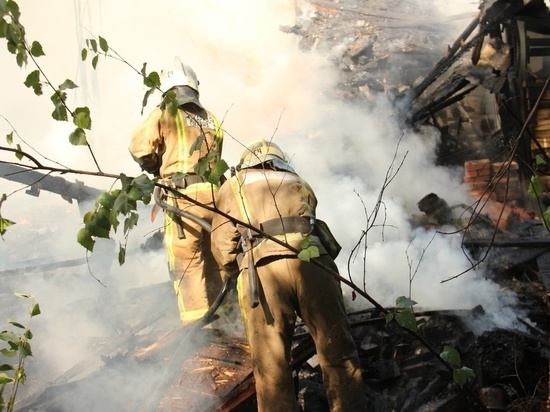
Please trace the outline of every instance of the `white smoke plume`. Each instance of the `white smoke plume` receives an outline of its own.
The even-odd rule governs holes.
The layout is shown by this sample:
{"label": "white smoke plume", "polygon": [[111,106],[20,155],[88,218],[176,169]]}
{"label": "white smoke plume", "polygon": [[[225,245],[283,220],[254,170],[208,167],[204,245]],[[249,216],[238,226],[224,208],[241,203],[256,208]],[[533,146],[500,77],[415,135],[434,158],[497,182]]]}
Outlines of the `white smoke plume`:
{"label": "white smoke plume", "polygon": [[[330,97],[338,75],[325,55],[298,50],[296,37],[282,32],[279,27],[296,23],[297,7],[294,1],[165,0],[161,2],[62,0],[43,2],[19,0],[28,39],[40,41],[47,56],[38,60],[54,85],[70,77],[79,85],[69,104],[90,106],[93,123],[89,139],[103,172],[138,175],[140,171],[126,150],[132,128],[142,119],[141,103],[145,90],[138,75],[127,64],[100,57],[96,71],[79,57],[86,38],[101,35],[129,64],[138,69],[147,61],[147,71],[159,70],[176,55],[192,66],[199,76],[202,103],[222,120],[226,134],[223,158],[236,165],[242,145],[258,137],[273,138],[292,159],[293,166],[313,186],[319,201],[318,216],[327,222],[344,249],[337,262],[343,276],[348,276],[348,256],[368,224],[366,218],[375,206],[389,167],[402,165],[384,195],[384,227],[374,227],[369,233],[364,267],[362,250],[353,260],[349,270],[355,283],[362,285],[364,272],[367,292],[382,305],[393,306],[397,297],[409,294],[409,278],[414,274],[411,297],[423,307],[438,309],[469,309],[481,304],[487,312],[501,314],[490,321],[492,326],[507,326],[513,318],[504,307],[512,297],[504,296],[492,281],[484,279],[482,271],[470,272],[451,282],[440,282],[468,268],[470,263],[460,248],[460,239],[411,228],[408,219],[421,198],[432,191],[452,204],[466,201],[466,190],[461,183],[461,171],[433,166],[438,136],[432,129],[419,134],[400,130],[387,97],[380,95],[370,107],[358,107]],[[83,359],[102,364],[89,346],[103,336],[110,339],[118,324],[128,321],[123,310],[140,304],[126,299],[131,288],[163,284],[169,280],[163,251],[145,254],[138,246],[161,224],[149,222],[150,208],[144,207],[138,227],[130,236],[126,264],[117,266],[115,244],[106,244],[105,253],[94,253],[91,259],[107,262],[90,273],[86,265],[4,276],[2,295],[7,297],[13,291],[34,294],[44,313],[33,321],[37,331],[34,338],[36,373],[42,368],[55,377]],[[0,243],[0,271],[85,257],[85,250],[75,241],[82,220],[81,209],[48,192],[35,199],[19,191],[2,206],[2,215],[16,222]],[[0,112],[17,131],[18,135],[43,155],[75,169],[94,170],[95,166],[87,150],[69,145],[67,137],[72,127],[51,120],[50,90],[40,99],[22,85],[28,71],[19,69],[11,55],[3,51]],[[67,411],[79,403],[90,410],[118,410],[114,398],[96,406],[91,399],[72,400],[67,403]],[[111,181],[75,176],[104,191],[110,188]],[[464,1],[451,4],[459,11],[475,12],[477,5]],[[2,194],[20,189],[16,183],[2,181]],[[355,309],[369,306],[360,296],[349,306]],[[152,95],[143,116],[158,103],[159,95]],[[0,121],[0,133],[8,134],[12,127]],[[107,377],[99,385],[124,385]],[[56,342],[45,341],[56,335]],[[343,288],[348,299],[351,291]]]}

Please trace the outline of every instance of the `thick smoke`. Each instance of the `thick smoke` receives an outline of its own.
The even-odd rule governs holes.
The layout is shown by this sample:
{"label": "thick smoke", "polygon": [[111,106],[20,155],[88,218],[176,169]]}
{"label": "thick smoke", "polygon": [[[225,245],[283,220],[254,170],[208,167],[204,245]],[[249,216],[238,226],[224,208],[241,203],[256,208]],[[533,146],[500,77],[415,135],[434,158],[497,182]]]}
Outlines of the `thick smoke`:
{"label": "thick smoke", "polygon": [[[469,309],[481,304],[487,312],[501,315],[488,320],[490,326],[507,326],[513,318],[508,307],[514,297],[506,296],[480,271],[470,272],[451,282],[440,282],[468,268],[470,263],[460,247],[460,239],[410,227],[408,219],[420,199],[432,191],[452,204],[468,201],[461,181],[461,171],[433,166],[439,136],[433,129],[414,133],[400,129],[389,99],[381,95],[368,107],[358,107],[334,98],[330,92],[339,78],[326,56],[298,51],[296,38],[281,31],[280,26],[295,24],[297,14],[304,20],[309,14],[298,12],[294,1],[273,1],[169,0],[154,4],[124,0],[115,2],[76,0],[71,4],[61,0],[42,2],[19,0],[27,37],[41,41],[47,56],[38,59],[54,85],[70,77],[80,86],[69,98],[69,105],[88,105],[94,122],[88,138],[103,172],[137,175],[141,173],[126,149],[132,128],[158,103],[159,95],[152,95],[142,116],[141,103],[145,90],[137,73],[147,61],[147,71],[159,70],[176,55],[192,66],[199,76],[202,102],[225,123],[224,158],[235,165],[243,145],[258,137],[273,138],[292,159],[293,166],[312,184],[319,201],[319,217],[326,221],[344,248],[338,262],[342,274],[362,286],[382,305],[392,306],[398,296],[410,294],[422,307],[440,309]],[[33,374],[48,371],[49,379],[84,361],[83,372],[102,366],[98,354],[115,355],[116,351],[101,352],[100,340],[112,340],[117,330],[127,330],[136,313],[142,316],[144,297],[132,289],[143,287],[166,305],[161,307],[169,318],[171,291],[162,287],[168,280],[163,250],[145,253],[139,246],[161,226],[161,219],[150,223],[150,207],[143,207],[139,224],[128,240],[127,263],[120,267],[116,261],[118,235],[90,257],[90,263],[60,268],[14,271],[18,268],[86,258],[86,253],[75,239],[82,220],[82,209],[50,193],[42,193],[39,198],[29,197],[14,183],[2,181],[2,194],[18,190],[2,207],[2,215],[18,223],[6,233],[0,247],[1,270],[12,274],[2,276],[2,295],[8,298],[12,291],[34,294],[44,313],[32,321],[36,329]],[[28,69],[20,70],[5,51],[1,89],[0,113],[30,146],[44,156],[76,169],[96,170],[88,150],[67,144],[71,126],[52,121],[48,89],[40,99],[22,85]],[[96,71],[79,57],[86,38],[101,35],[125,62],[100,57]],[[362,244],[347,264],[351,253],[370,221],[388,174],[396,176],[384,192],[382,209],[367,237],[367,245]],[[119,394],[136,381],[105,374],[90,393],[98,393],[107,387],[120,389]],[[88,397],[67,400],[67,411],[79,404],[93,410],[97,405]],[[25,316],[24,303],[13,298],[13,307],[4,307],[9,316]],[[105,191],[111,187],[112,181],[73,176]],[[101,410],[117,410],[119,406],[115,400],[104,399]],[[360,297],[349,305],[355,309],[370,306]],[[452,13],[477,10],[470,2],[459,2],[466,7]],[[9,124],[0,122],[3,134],[11,132]]]}

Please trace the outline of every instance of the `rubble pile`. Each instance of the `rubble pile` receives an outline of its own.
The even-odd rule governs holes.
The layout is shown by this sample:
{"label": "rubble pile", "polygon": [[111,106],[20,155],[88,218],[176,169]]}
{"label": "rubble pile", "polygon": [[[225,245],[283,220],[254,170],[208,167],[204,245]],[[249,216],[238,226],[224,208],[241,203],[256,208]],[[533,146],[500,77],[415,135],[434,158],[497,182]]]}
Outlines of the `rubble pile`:
{"label": "rubble pile", "polygon": [[431,8],[416,2],[396,0],[368,2],[359,2],[351,0],[331,1],[315,1],[303,0],[298,3],[298,24],[292,27],[282,27],[283,31],[299,36],[299,46],[303,51],[317,50],[328,56],[341,74],[341,81],[334,92],[340,96],[353,101],[372,100],[377,93],[384,93],[394,98],[409,89],[413,83],[428,72],[439,58],[449,37],[445,23]]}

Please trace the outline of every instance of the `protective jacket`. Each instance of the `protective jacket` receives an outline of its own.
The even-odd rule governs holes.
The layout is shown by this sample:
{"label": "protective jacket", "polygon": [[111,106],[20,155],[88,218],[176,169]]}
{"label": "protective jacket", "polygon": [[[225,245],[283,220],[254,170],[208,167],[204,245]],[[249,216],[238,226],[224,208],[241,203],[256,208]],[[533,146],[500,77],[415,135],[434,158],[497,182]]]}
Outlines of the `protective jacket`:
{"label": "protective jacket", "polygon": [[[129,147],[132,156],[143,170],[160,175],[166,185],[176,188],[183,194],[205,205],[213,206],[218,187],[207,182],[200,176],[196,174],[194,168],[198,160],[213,152],[212,162],[216,161],[221,155],[223,132],[217,119],[206,110],[194,106],[194,111],[179,108],[175,117],[158,107],[139,125],[133,131]],[[165,213],[164,240],[167,255],[169,271],[177,296],[181,319],[184,323],[198,319],[204,315],[215,298],[222,285],[221,269],[212,255],[210,245],[210,235],[197,223],[184,218],[180,219],[171,213]],[[186,211],[211,224],[213,213],[187,200],[168,194],[166,201],[170,205]]]}
{"label": "protective jacket", "polygon": [[[242,234],[247,234],[247,229],[221,214],[215,214],[212,225],[212,246],[215,257],[229,273],[238,276],[237,285],[239,304],[247,337],[250,345],[259,411],[298,411],[292,377],[290,354],[294,327],[298,316],[303,319],[315,342],[331,411],[365,411],[365,398],[361,388],[362,380],[356,348],[350,331],[339,281],[328,271],[298,258],[296,253],[271,240],[257,236],[252,243],[252,248],[243,255]],[[311,228],[301,223],[301,218],[307,222],[314,218],[317,201],[311,187],[295,173],[280,170],[248,168],[241,170],[221,186],[216,203],[218,209],[227,215],[258,228],[266,228],[265,232],[300,250],[300,244],[306,237],[319,248],[321,263],[337,272],[336,266],[317,238],[310,234]],[[259,306],[251,307],[250,276],[257,274]],[[276,228],[272,234],[267,232],[272,228]],[[255,271],[251,270],[250,264],[254,265]]]}
{"label": "protective jacket", "polygon": [[[137,163],[143,166],[144,159],[156,158],[159,174],[163,178],[172,177],[176,172],[195,174],[194,167],[197,162],[211,152],[216,152],[221,155],[223,139],[223,131],[218,121],[212,114],[205,110],[194,113],[179,109],[175,117],[157,107],[152,112],[147,119],[134,129],[131,140],[129,149],[132,156]],[[190,152],[193,144],[200,136],[204,136],[204,140],[197,150]]]}

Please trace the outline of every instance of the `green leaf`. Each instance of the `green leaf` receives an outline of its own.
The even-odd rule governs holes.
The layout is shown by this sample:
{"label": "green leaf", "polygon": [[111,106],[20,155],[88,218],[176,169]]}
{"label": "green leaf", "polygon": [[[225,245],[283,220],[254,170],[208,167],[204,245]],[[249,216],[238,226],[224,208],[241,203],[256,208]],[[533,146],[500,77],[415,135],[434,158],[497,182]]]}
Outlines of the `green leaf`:
{"label": "green leaf", "polygon": [[37,41],[33,41],[31,47],[30,51],[32,56],[37,57],[44,55],[46,54],[43,51],[41,44]]}
{"label": "green leaf", "polygon": [[312,259],[319,257],[320,255],[318,247],[312,245],[307,248],[300,251],[298,255],[298,258],[303,261],[309,262]]}
{"label": "green leaf", "polygon": [[32,356],[32,352],[30,343],[26,341],[21,341],[19,345],[19,349],[21,356],[25,357]]}
{"label": "green leaf", "polygon": [[9,323],[16,327],[23,329],[26,329],[24,328],[26,327],[21,324],[17,322],[13,321],[8,321],[8,323]]}
{"label": "green leaf", "polygon": [[95,70],[96,69],[98,62],[98,55],[95,55],[92,60],[92,66]]}
{"label": "green leaf", "polygon": [[71,144],[76,146],[83,145],[87,145],[87,140],[85,132],[82,128],[78,127],[69,135],[69,140]]}
{"label": "green leaf", "polygon": [[0,349],[0,353],[6,357],[8,358],[12,358],[16,356],[18,351],[14,349],[10,349],[2,348],[4,349]]}
{"label": "green leaf", "polygon": [[81,229],[80,229],[77,235],[77,239],[78,243],[84,247],[87,251],[93,252],[93,250],[95,242],[87,228],[83,228]]}
{"label": "green leaf", "polygon": [[61,104],[56,104],[55,107],[54,111],[52,112],[52,116],[55,120],[62,121],[66,121],[68,120],[67,111],[65,107]]}
{"label": "green leaf", "polygon": [[177,101],[175,92],[172,89],[165,94],[161,103],[160,107],[163,111],[167,111],[170,116],[174,117],[177,115],[177,111],[179,106]]}
{"label": "green leaf", "polygon": [[129,186],[126,191],[128,199],[131,201],[136,201],[141,199],[142,195],[142,194],[141,190],[137,187],[133,185]]}
{"label": "green leaf", "polygon": [[88,51],[86,48],[83,48],[81,51],[81,60],[84,61],[86,60]]}
{"label": "green leaf", "polygon": [[121,192],[115,201],[112,209],[114,213],[125,215],[136,209],[136,201],[132,200],[127,192]]}
{"label": "green leaf", "polygon": [[145,77],[144,76],[143,84],[153,90],[160,86],[160,77],[158,73],[154,71]]}
{"label": "green leaf", "polygon": [[30,294],[24,294],[16,292],[14,292],[14,295],[21,298],[30,299],[34,299],[34,296]]}
{"label": "green leaf", "polygon": [[12,14],[13,18],[16,22],[19,20],[20,14],[19,8],[18,4],[14,1],[7,1],[6,4],[6,6],[10,13]]}
{"label": "green leaf", "polygon": [[196,139],[191,146],[189,150],[189,156],[192,156],[195,151],[200,151],[201,148],[203,143],[204,143],[205,137],[203,134],[200,134]]}
{"label": "green leaf", "polygon": [[459,367],[461,366],[461,359],[460,355],[457,350],[456,350],[452,347],[446,345],[440,355],[443,360],[454,366]]}
{"label": "green leaf", "polygon": [[0,385],[4,385],[6,384],[13,383],[15,380],[4,373],[0,373]]}
{"label": "green leaf", "polygon": [[65,90],[78,88],[78,87],[72,80],[68,79],[67,79],[59,86],[59,90]]}
{"label": "green leaf", "polygon": [[103,37],[99,36],[98,37],[99,41],[99,45],[102,51],[106,53],[109,49],[107,41]]}
{"label": "green leaf", "polygon": [[4,331],[0,333],[0,340],[8,342],[17,342],[19,338],[18,337],[15,333],[8,331]]}
{"label": "green leaf", "polygon": [[102,206],[109,209],[112,209],[116,196],[113,196],[111,193],[107,192],[102,192],[97,198],[95,202],[96,207],[97,206]]}
{"label": "green leaf", "polygon": [[16,61],[19,67],[23,67],[23,65],[26,65],[27,61],[27,54],[25,51],[18,49],[16,56]]}
{"label": "green leaf", "polygon": [[26,381],[26,375],[23,367],[19,367],[15,372],[15,380],[21,382],[19,383],[24,384]]}
{"label": "green leaf", "polygon": [[543,213],[543,223],[545,228],[550,228],[550,205]]}
{"label": "green leaf", "polygon": [[94,39],[89,39],[89,47],[90,45],[92,49],[96,54],[98,50],[97,45],[97,41]]}
{"label": "green leaf", "polygon": [[148,177],[150,176],[143,174],[132,180],[131,185],[138,188],[141,192],[141,201],[145,204],[149,203],[155,186],[155,182]]}
{"label": "green leaf", "polygon": [[9,133],[6,136],[6,141],[8,145],[11,145],[13,142],[13,131]]}
{"label": "green leaf", "polygon": [[137,225],[139,219],[139,215],[136,213],[132,212],[129,217],[126,218],[124,224],[124,233],[127,233]]}
{"label": "green leaf", "polygon": [[470,368],[463,366],[465,367],[463,367],[459,369],[455,369],[453,372],[453,378],[456,383],[462,387],[463,387],[469,377],[474,377],[475,375],[474,371]]}
{"label": "green leaf", "polygon": [[395,314],[393,313],[387,313],[385,317],[386,323],[386,324],[389,323],[394,320],[395,316]]}
{"label": "green leaf", "polygon": [[7,30],[8,24],[4,19],[0,19],[0,37],[5,38],[7,34]]}
{"label": "green leaf", "polygon": [[39,70],[35,70],[30,73],[29,74],[24,82],[25,86],[29,88],[33,88],[35,94],[38,95],[42,95],[42,85],[40,81],[40,74]]}
{"label": "green leaf", "polygon": [[320,257],[320,253],[318,247],[313,245],[314,246],[310,246],[308,249],[311,258],[316,258]]}
{"label": "green leaf", "polygon": [[123,265],[125,262],[126,249],[124,247],[120,246],[118,255],[118,259],[119,265]]}
{"label": "green leaf", "polygon": [[218,186],[221,184],[221,179],[224,174],[229,168],[228,164],[223,159],[219,159],[214,165],[212,169],[208,172],[206,177],[208,182]]}
{"label": "green leaf", "polygon": [[0,371],[3,371],[14,370],[14,366],[9,364],[1,364],[0,367]]}
{"label": "green leaf", "polygon": [[300,247],[301,249],[305,249],[309,248],[311,243],[311,239],[309,237],[305,237],[300,243]]}
{"label": "green leaf", "polygon": [[41,314],[40,308],[38,303],[37,303],[35,304],[34,304],[30,312],[30,316],[33,317],[38,315]]}
{"label": "green leaf", "polygon": [[209,160],[205,157],[201,157],[198,161],[194,166],[193,168],[195,173],[200,176],[204,176],[205,174],[208,170],[210,165]]}
{"label": "green leaf", "polygon": [[30,329],[29,329],[24,332],[24,337],[29,340],[33,338],[33,335]]}
{"label": "green leaf", "polygon": [[91,125],[92,123],[90,115],[90,111],[88,107],[79,107],[74,110],[73,117],[73,123],[80,128],[89,130],[91,129]]}
{"label": "green leaf", "polygon": [[535,175],[533,175],[530,180],[528,188],[528,194],[529,194],[531,198],[536,199],[534,198],[539,198],[543,192],[543,185],[540,179]]}
{"label": "green leaf", "polygon": [[418,303],[404,296],[401,296],[396,299],[396,306],[399,308],[410,308]]}
{"label": "green leaf", "polygon": [[15,156],[19,159],[17,160],[22,160],[23,156],[23,153],[19,144],[17,144],[16,147],[16,151]]}
{"label": "green leaf", "polygon": [[110,209],[101,208],[90,215],[86,216],[87,220],[85,227],[89,232],[90,236],[94,237],[109,238],[111,228],[110,217]]}
{"label": "green leaf", "polygon": [[535,159],[536,163],[536,165],[545,165],[547,163],[545,158],[544,157],[540,155],[536,155]]}
{"label": "green leaf", "polygon": [[4,235],[9,227],[15,224],[16,223],[12,221],[4,218],[3,219],[0,215],[0,235]]}
{"label": "green leaf", "polygon": [[148,99],[150,96],[155,90],[156,89],[150,89],[145,92],[142,102],[142,107],[141,114],[143,114],[143,110],[147,104],[148,100]]}
{"label": "green leaf", "polygon": [[400,326],[412,331],[416,331],[417,330],[417,326],[416,319],[414,315],[411,311],[407,310],[400,312],[395,315],[395,318],[397,322]]}
{"label": "green leaf", "polygon": [[298,257],[301,261],[310,262],[311,257],[308,249],[303,249],[298,253]]}

